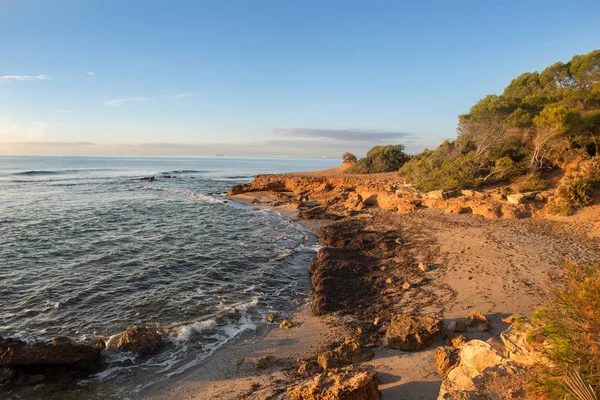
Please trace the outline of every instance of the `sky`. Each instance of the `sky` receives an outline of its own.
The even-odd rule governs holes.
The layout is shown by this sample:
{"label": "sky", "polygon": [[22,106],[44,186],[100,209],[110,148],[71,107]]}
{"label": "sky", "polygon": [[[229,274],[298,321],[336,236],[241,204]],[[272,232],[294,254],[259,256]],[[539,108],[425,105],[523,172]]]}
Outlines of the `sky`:
{"label": "sky", "polygon": [[402,1],[306,0],[302,1],[262,0],[0,0],[0,153],[79,154],[282,156],[340,157],[347,150],[361,156],[374,145],[403,143],[412,154],[456,136],[457,117],[487,94],[499,94],[510,81],[523,72],[541,70],[553,63],[600,48],[600,1]]}

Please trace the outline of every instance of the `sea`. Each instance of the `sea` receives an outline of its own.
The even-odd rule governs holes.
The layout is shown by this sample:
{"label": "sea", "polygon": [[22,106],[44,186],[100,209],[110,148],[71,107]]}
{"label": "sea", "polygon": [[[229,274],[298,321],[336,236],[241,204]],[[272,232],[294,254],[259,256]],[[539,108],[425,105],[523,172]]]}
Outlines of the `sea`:
{"label": "sea", "polygon": [[[224,349],[244,333],[255,331],[264,325],[267,314],[291,312],[293,305],[291,300],[311,290],[307,270],[318,248],[315,236],[296,222],[270,209],[241,204],[227,198],[226,193],[233,185],[250,182],[256,174],[319,170],[339,166],[340,160],[318,159],[201,157],[53,156],[1,155],[0,160],[0,336],[37,341],[64,335],[82,343],[99,336],[109,340],[135,324],[149,324],[168,332],[168,344],[164,351],[154,356],[143,358],[130,353],[106,351],[103,368],[90,376],[59,386],[43,381],[27,391],[32,397],[64,399],[135,398],[150,386],[159,384],[206,362],[216,350]],[[7,398],[27,398],[20,389],[4,392]]]}

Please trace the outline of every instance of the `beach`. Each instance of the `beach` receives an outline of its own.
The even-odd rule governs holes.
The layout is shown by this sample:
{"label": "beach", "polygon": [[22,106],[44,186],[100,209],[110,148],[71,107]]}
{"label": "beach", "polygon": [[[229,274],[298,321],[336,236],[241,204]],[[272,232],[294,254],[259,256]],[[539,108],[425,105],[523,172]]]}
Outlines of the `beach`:
{"label": "beach", "polygon": [[[418,352],[399,351],[385,346],[385,332],[391,318],[400,312],[439,317],[446,328],[477,310],[489,320],[489,329],[466,328],[462,334],[469,340],[500,341],[500,334],[510,326],[504,320],[513,315],[528,317],[540,302],[547,283],[557,275],[566,257],[575,262],[597,262],[600,247],[596,236],[598,221],[579,222],[542,218],[489,218],[469,213],[453,214],[434,207],[420,207],[414,212],[405,213],[372,206],[332,220],[312,219],[299,221],[315,231],[324,247],[311,267],[314,291],[312,297],[307,297],[291,317],[294,326],[285,330],[272,323],[264,332],[241,338],[226,351],[215,353],[201,369],[189,371],[184,378],[172,381],[146,398],[243,399],[288,398],[286,389],[308,378],[297,370],[358,332],[367,339],[366,347],[373,350],[372,358],[353,364],[372,369],[376,372],[382,399],[431,399],[437,397],[442,381],[434,362],[436,347],[445,345],[443,337]],[[298,219],[304,208],[294,206],[297,193],[290,193],[275,185],[265,190],[252,190],[230,196],[231,200],[272,208],[289,218]],[[363,268],[337,280],[333,290],[316,282],[315,277],[341,265],[350,268],[357,259]],[[334,171],[267,177],[270,182],[290,180],[303,181],[333,175],[334,180],[341,177]],[[326,196],[316,190],[300,194],[310,199]],[[280,204],[283,194],[290,196],[290,203]],[[372,183],[378,178],[368,178]]]}

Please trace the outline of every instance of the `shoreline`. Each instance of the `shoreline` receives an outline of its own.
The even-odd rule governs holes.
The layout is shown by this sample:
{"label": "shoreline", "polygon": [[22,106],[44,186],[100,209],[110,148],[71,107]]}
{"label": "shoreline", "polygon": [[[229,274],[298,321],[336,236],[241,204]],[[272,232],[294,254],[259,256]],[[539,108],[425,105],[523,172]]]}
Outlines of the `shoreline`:
{"label": "shoreline", "polygon": [[[338,221],[317,219],[328,215],[322,212],[313,218],[305,209],[318,207],[324,201],[323,196],[300,208],[295,201],[297,195],[315,198],[321,196],[318,190],[303,192],[304,187],[287,187],[289,180],[304,181],[315,175],[298,173],[268,176],[282,178],[287,183],[274,189],[258,188],[229,196],[231,200],[276,212],[299,223],[319,236],[320,242],[327,250],[358,239],[357,254],[364,254],[370,231],[384,237],[394,225],[397,232],[395,242],[402,244],[389,250],[394,253],[410,255],[408,264],[381,257],[385,251],[377,250],[369,254],[375,262],[373,272],[366,275],[376,289],[366,306],[356,305],[327,312],[316,318],[309,310],[315,298],[314,275],[319,268],[318,255],[311,267],[313,278],[313,298],[291,317],[301,325],[287,330],[271,327],[262,336],[241,340],[227,349],[233,354],[215,355],[212,365],[219,369],[225,359],[235,363],[234,357],[250,354],[271,355],[277,359],[264,370],[256,369],[253,364],[225,370],[226,374],[215,380],[206,380],[202,373],[189,372],[184,380],[178,380],[162,395],[147,397],[152,399],[181,398],[213,398],[288,399],[285,389],[306,380],[294,370],[310,359],[316,360],[316,352],[322,352],[334,347],[357,327],[374,340],[366,346],[374,351],[371,359],[354,363],[361,368],[370,368],[376,372],[382,399],[436,399],[442,385],[434,360],[437,346],[445,344],[440,340],[418,352],[404,352],[386,347],[381,335],[387,328],[391,315],[408,310],[441,318],[446,329],[472,312],[482,312],[489,322],[489,329],[482,331],[468,327],[463,334],[470,340],[477,339],[499,343],[501,333],[509,326],[502,321],[512,315],[528,316],[537,304],[545,282],[556,272],[563,257],[568,254],[579,260],[598,260],[600,245],[593,234],[577,232],[575,225],[541,218],[509,219],[448,212],[434,208],[419,209],[408,213],[387,211],[378,204],[342,215]],[[423,279],[408,276],[405,267],[418,264],[419,259],[430,267]],[[307,349],[299,344],[306,335],[306,329],[319,332],[320,343]],[[374,307],[384,321],[379,327],[364,318],[372,318],[375,314],[363,313]],[[409,290],[402,289],[400,285],[406,277],[413,282]],[[284,337],[288,340],[287,345],[280,348],[277,341]],[[337,261],[335,257],[321,266],[327,268]],[[318,185],[323,186],[322,177],[328,174],[316,173],[319,177]],[[249,352],[250,348],[261,349],[259,354]],[[339,325],[341,329],[331,330],[331,323]],[[362,315],[362,323],[355,324],[357,316]],[[289,357],[290,351],[297,357],[293,362]],[[346,296],[338,291],[333,296]],[[227,394],[234,389],[235,395]]]}

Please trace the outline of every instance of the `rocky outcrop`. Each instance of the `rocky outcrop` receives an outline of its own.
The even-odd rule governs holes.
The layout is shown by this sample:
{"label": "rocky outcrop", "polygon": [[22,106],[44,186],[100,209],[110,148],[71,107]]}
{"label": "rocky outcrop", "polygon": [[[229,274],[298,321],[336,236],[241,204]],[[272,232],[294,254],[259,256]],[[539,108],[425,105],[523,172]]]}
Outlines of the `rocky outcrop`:
{"label": "rocky outcrop", "polygon": [[[540,352],[526,340],[528,330],[525,326],[513,324],[510,328],[501,334],[503,344],[491,339],[487,343],[480,340],[472,340],[464,344],[458,349],[454,347],[446,346],[436,349],[435,361],[438,367],[438,371],[443,380],[439,395],[438,400],[467,399],[487,400],[496,399],[527,399],[525,387],[530,369],[535,363],[541,361]],[[474,323],[488,323],[480,318],[473,318]]]}
{"label": "rocky outcrop", "polygon": [[396,349],[404,351],[419,351],[430,345],[439,337],[444,333],[442,321],[430,317],[426,317],[405,315],[395,315],[392,319],[386,333],[387,346]]}
{"label": "rocky outcrop", "polygon": [[376,377],[376,373],[371,369],[349,367],[338,372],[331,371],[326,373],[321,374],[298,385],[287,389],[290,400],[377,400],[381,399],[381,394],[378,389],[378,381]]}
{"label": "rocky outcrop", "polygon": [[143,356],[153,355],[159,352],[165,343],[164,336],[153,327],[142,325],[134,325],[134,326],[126,330],[119,339],[116,347],[121,351],[131,351]]}
{"label": "rocky outcrop", "polygon": [[92,367],[96,365],[100,362],[100,353],[105,347],[104,342],[100,339],[96,339],[92,344],[82,344],[74,343],[69,339],[65,337],[58,337],[49,342],[38,342],[29,344],[20,340],[14,339],[4,339],[0,338],[0,366],[19,367],[47,365],[66,365],[75,366],[83,369]]}
{"label": "rocky outcrop", "polygon": [[345,175],[326,176],[307,173],[302,174],[258,175],[252,183],[234,186],[229,192],[230,196],[249,192],[264,191],[286,194],[286,198],[278,196],[277,204],[288,204],[301,209],[301,218],[312,219],[338,219],[344,216],[344,212],[358,212],[366,208],[374,208],[406,214],[413,212],[420,207],[439,208],[450,214],[474,214],[493,219],[501,218],[518,219],[531,217],[535,210],[541,209],[543,205],[535,192],[511,194],[507,196],[499,192],[479,192],[471,190],[455,191],[450,192],[440,190],[423,193],[408,185],[402,184],[399,180],[385,179],[368,175]]}

